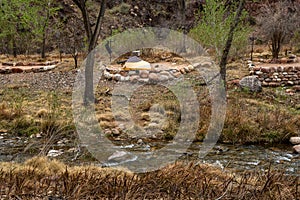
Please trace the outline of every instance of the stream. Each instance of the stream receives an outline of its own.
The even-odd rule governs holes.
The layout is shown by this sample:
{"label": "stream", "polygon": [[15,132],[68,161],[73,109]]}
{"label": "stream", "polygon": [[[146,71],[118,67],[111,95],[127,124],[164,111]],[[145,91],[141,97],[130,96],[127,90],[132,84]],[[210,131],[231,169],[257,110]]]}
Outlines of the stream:
{"label": "stream", "polygon": [[[252,171],[267,171],[271,166],[271,169],[280,170],[284,171],[285,173],[298,176],[300,173],[300,155],[293,153],[292,146],[290,145],[279,145],[275,147],[266,147],[258,145],[236,145],[218,144],[203,158],[199,159],[199,146],[201,146],[201,143],[193,143],[187,151],[188,152],[180,156],[178,160],[187,161],[193,161],[201,163],[206,163],[214,165],[223,169],[229,169],[236,172],[241,172],[249,170]],[[134,151],[143,152],[146,154],[153,148],[162,147],[164,144],[160,142],[158,143],[152,143],[142,147],[139,145],[125,145],[121,146],[125,150],[130,151]],[[160,162],[164,162],[164,158],[162,157]],[[130,162],[132,160],[127,160]]]}
{"label": "stream", "polygon": [[[248,170],[262,171],[267,170],[271,167],[273,169],[283,170],[285,173],[298,176],[300,172],[300,155],[292,152],[292,145],[278,145],[275,147],[267,147],[256,145],[234,145],[218,144],[202,159],[198,158],[200,143],[192,143],[189,149],[183,155],[181,152],[180,157],[176,150],[168,152],[167,156],[175,156],[184,161],[195,161],[201,163],[207,163],[212,164],[223,169],[228,169],[237,172],[242,172]],[[41,147],[31,148],[33,146],[39,144],[38,139],[35,139],[33,143],[29,138],[14,137],[14,138],[9,137],[8,134],[0,134],[0,161],[4,162],[11,161],[20,162],[39,154]],[[54,157],[69,164],[93,164],[100,165],[99,162],[93,160],[89,161],[85,160],[81,160],[81,156],[76,156],[81,152],[75,149],[80,148],[74,146],[74,142],[65,139],[50,147],[48,151],[48,157]],[[152,142],[139,144],[137,143],[130,144],[120,140],[117,145],[122,151],[120,155],[115,156],[123,163],[137,162],[139,158],[138,156],[131,156],[131,154],[135,152],[148,155],[155,151],[155,150],[163,147],[166,144],[162,142]],[[160,156],[156,162],[163,162],[166,158]],[[115,166],[119,163],[109,162],[111,163],[105,163],[109,166]],[[54,154],[49,154],[50,150]]]}

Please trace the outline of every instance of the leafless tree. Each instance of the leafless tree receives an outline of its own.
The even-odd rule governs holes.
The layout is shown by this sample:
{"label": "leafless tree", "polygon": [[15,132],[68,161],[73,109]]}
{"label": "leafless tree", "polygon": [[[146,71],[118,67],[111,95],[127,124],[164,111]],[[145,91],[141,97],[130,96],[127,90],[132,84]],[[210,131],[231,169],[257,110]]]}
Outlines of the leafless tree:
{"label": "leafless tree", "polygon": [[82,34],[84,31],[82,27],[81,29],[82,21],[77,18],[76,15],[70,15],[66,21],[64,22],[66,23],[61,23],[60,31],[57,36],[58,46],[60,53],[64,53],[71,54],[74,60],[75,66],[76,69],[78,66],[78,52],[81,52],[84,48],[84,34]]}
{"label": "leafless tree", "polygon": [[266,39],[266,41],[271,42],[271,47],[272,55],[273,59],[278,59],[279,55],[281,49],[283,44],[289,39],[291,39],[297,28],[299,28],[299,18],[300,16],[299,3],[292,0],[282,0],[284,1],[279,1],[275,3],[266,2],[266,4],[262,7],[261,12],[258,18],[258,21],[260,25],[260,33],[262,37]]}

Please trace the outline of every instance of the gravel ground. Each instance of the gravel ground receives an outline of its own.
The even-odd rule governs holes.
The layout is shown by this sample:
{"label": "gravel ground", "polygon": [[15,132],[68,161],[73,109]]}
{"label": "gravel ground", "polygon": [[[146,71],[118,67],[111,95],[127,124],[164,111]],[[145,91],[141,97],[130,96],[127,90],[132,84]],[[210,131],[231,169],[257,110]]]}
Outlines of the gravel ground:
{"label": "gravel ground", "polygon": [[26,73],[4,74],[0,74],[0,88],[4,88],[8,86],[12,86],[10,87],[17,86],[25,86],[32,89],[39,90],[65,90],[72,89],[74,84],[77,73],[76,71],[61,72],[49,71],[50,72],[30,73]]}

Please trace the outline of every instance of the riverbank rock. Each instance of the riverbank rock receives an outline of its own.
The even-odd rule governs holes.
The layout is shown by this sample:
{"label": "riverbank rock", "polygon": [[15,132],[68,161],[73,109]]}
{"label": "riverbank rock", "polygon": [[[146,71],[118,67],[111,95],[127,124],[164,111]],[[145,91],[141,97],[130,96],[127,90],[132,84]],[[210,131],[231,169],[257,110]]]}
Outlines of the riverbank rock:
{"label": "riverbank rock", "polygon": [[300,143],[300,137],[292,137],[291,136],[290,141],[293,145],[299,145]]}
{"label": "riverbank rock", "polygon": [[240,88],[246,90],[248,90],[252,92],[261,92],[262,90],[262,85],[261,83],[257,77],[258,76],[248,76],[243,78],[242,78],[239,83]]}
{"label": "riverbank rock", "polygon": [[293,148],[294,152],[300,154],[300,145],[297,145],[293,146]]}

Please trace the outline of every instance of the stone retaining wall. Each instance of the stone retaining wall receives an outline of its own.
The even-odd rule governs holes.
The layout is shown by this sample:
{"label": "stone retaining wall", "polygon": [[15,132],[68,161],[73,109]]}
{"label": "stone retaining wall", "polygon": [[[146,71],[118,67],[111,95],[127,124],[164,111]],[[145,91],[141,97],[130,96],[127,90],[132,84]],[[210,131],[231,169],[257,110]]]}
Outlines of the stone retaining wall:
{"label": "stone retaining wall", "polygon": [[258,76],[258,78],[262,83],[263,86],[269,86],[273,87],[282,86],[289,86],[300,85],[300,66],[279,66],[275,67],[263,66],[255,66],[250,70],[250,75],[254,75]]}
{"label": "stone retaining wall", "polygon": [[51,70],[55,68],[59,62],[57,61],[52,61],[50,62],[31,62],[27,63],[23,62],[18,62],[12,63],[14,62],[8,62],[0,63],[0,74],[20,73],[43,72]]}
{"label": "stone retaining wall", "polygon": [[177,79],[181,77],[185,74],[190,72],[194,70],[194,68],[192,65],[188,65],[179,67],[169,67],[161,64],[157,64],[153,65],[152,63],[152,69],[150,70],[133,70],[129,71],[116,68],[106,68],[106,69],[103,74],[105,78],[109,80],[122,81],[138,82],[147,83],[163,82],[172,80]]}

